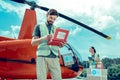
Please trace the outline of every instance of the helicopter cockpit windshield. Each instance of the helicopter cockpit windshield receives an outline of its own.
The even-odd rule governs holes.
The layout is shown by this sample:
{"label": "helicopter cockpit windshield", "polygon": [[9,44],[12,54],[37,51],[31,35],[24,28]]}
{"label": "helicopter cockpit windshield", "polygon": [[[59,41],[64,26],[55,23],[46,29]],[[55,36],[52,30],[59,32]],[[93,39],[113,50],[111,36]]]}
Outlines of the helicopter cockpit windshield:
{"label": "helicopter cockpit windshield", "polygon": [[64,47],[60,49],[60,51],[63,61],[64,66],[68,67],[75,71],[79,71],[78,70],[77,68],[79,67],[80,64],[81,66],[82,60],[80,53],[73,47],[67,43]]}

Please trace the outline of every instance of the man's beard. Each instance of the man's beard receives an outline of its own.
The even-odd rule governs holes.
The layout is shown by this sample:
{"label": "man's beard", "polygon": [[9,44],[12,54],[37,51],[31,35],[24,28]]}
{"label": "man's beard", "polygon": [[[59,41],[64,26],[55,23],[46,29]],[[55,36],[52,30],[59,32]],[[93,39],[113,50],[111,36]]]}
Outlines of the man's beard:
{"label": "man's beard", "polygon": [[48,24],[51,25],[54,23],[51,21],[47,21]]}

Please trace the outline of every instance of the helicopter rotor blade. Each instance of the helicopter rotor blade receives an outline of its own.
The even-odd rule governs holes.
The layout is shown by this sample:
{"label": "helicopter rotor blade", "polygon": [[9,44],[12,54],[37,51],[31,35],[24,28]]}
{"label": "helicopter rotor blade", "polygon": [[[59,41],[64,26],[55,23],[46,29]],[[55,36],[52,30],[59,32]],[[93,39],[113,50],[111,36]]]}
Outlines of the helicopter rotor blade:
{"label": "helicopter rotor blade", "polygon": [[10,0],[12,1],[20,3],[24,3],[23,4],[27,1],[23,0]]}
{"label": "helicopter rotor blade", "polygon": [[96,30],[80,22],[67,16],[60,13],[59,12],[59,16],[68,20],[81,26],[97,34],[107,39],[110,39],[110,37],[105,34],[103,34],[103,33]]}
{"label": "helicopter rotor blade", "polygon": [[[79,25],[97,34],[109,40],[110,38],[111,40],[111,37],[106,35],[107,34],[105,34],[94,29],[90,27],[85,24],[81,23],[81,22],[67,16],[63,14],[59,13],[59,16],[67,20]],[[29,2],[24,0],[11,0],[19,3],[25,3],[31,6],[33,6],[33,8],[40,8],[41,10],[48,11],[49,9],[50,8],[40,6],[38,5],[33,1]]]}
{"label": "helicopter rotor blade", "polygon": [[[78,21],[63,14],[59,13],[59,16],[67,20],[79,25],[97,34],[109,40],[110,38],[111,40],[111,37],[106,35],[107,34],[103,34],[103,33],[96,30]],[[36,7],[39,8],[45,11],[48,11],[50,9],[45,7],[39,6]]]}

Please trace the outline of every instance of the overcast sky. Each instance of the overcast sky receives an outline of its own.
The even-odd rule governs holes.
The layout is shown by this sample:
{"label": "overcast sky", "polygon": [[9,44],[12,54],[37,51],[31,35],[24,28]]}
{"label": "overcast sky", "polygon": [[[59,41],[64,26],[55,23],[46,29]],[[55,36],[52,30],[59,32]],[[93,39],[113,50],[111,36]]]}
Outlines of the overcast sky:
{"label": "overcast sky", "polygon": [[[102,59],[104,57],[116,58],[120,57],[120,0],[27,0],[30,1],[34,1],[38,3],[38,5],[45,6],[43,7],[53,8],[57,10],[59,12],[68,16],[89,26],[101,32],[110,36],[111,36],[111,39],[109,40],[106,39],[84,28],[78,25],[68,21],[64,19],[59,17],[55,23],[55,25],[56,25],[62,28],[69,30],[70,32],[68,39],[68,41],[81,55],[83,60],[87,60],[87,56],[89,55],[89,48],[90,46],[94,46],[96,49],[97,53],[99,53]],[[11,37],[11,38],[18,37],[19,32],[23,18],[24,14],[26,8],[30,8],[28,7],[30,6],[22,4],[13,2],[9,0],[0,0],[0,36]],[[37,22],[39,23],[46,20],[45,19],[46,12],[43,11],[39,9],[36,9],[37,17]]]}

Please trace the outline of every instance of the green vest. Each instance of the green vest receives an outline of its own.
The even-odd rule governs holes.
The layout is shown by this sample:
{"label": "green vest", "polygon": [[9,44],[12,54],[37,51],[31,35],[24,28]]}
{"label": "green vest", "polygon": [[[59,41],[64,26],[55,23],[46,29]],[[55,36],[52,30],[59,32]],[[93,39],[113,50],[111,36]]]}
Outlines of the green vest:
{"label": "green vest", "polygon": [[[58,51],[59,47],[57,46],[55,46],[47,45],[47,40],[45,40],[39,44],[37,50],[37,57],[39,55],[44,56],[48,56],[50,53],[50,49],[57,57],[58,55]],[[39,28],[40,30],[41,37],[46,36],[44,35],[49,35],[49,32],[47,27],[45,23],[41,23],[39,27],[41,28]],[[51,34],[54,34],[54,31],[56,27],[53,25],[51,29]]]}

